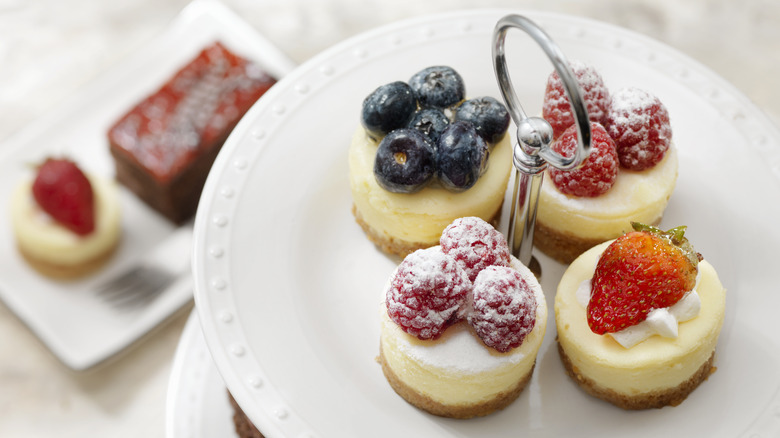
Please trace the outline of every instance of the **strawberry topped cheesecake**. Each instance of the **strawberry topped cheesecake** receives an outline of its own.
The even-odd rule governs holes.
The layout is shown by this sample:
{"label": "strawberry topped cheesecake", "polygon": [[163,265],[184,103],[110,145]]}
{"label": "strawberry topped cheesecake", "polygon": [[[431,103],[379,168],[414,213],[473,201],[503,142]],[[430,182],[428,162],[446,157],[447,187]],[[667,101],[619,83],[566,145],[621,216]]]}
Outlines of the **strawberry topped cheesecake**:
{"label": "strawberry topped cheesecake", "polygon": [[[617,237],[630,230],[632,221],[650,224],[659,224],[676,183],[678,168],[677,152],[672,141],[672,133],[668,112],[659,99],[646,91],[636,88],[623,88],[614,93],[610,93],[597,71],[591,66],[576,62],[570,65],[582,89],[591,122],[592,144],[591,154],[578,169],[567,171],[550,168],[545,174],[540,195],[534,241],[535,245],[546,254],[563,263],[569,263],[586,250],[597,244]],[[568,101],[557,73],[553,73],[548,80],[543,115],[553,127],[555,136],[552,148],[563,155],[572,156],[577,144],[577,135]]]}
{"label": "strawberry topped cheesecake", "polygon": [[58,278],[74,278],[94,271],[106,261],[118,245],[121,233],[118,191],[115,183],[93,175],[86,175],[72,160],[49,158],[40,165],[34,178],[18,185],[11,199],[11,214],[14,233],[19,250],[29,264],[41,273]]}
{"label": "strawberry topped cheesecake", "polygon": [[653,227],[634,223],[634,230],[613,241],[601,244],[585,252],[570,265],[560,281],[555,301],[555,310],[559,352],[567,373],[588,393],[626,409],[658,408],[678,405],[714,371],[713,359],[725,312],[725,291],[714,268],[695,251],[684,235],[685,227],[679,227],[665,232]]}
{"label": "strawberry topped cheesecake", "polygon": [[457,219],[443,231],[439,245],[416,251],[405,258],[388,281],[380,308],[381,334],[379,359],[385,376],[393,389],[409,403],[434,415],[456,418],[467,418],[487,415],[512,403],[519,395],[530,378],[546,327],[547,311],[545,299],[539,284],[531,272],[510,254],[505,238],[488,223],[475,217]]}
{"label": "strawberry topped cheesecake", "polygon": [[455,70],[446,66],[432,66],[417,73],[407,82],[398,81],[380,86],[364,99],[360,126],[354,133],[349,151],[349,170],[354,216],[370,240],[385,252],[403,257],[416,250],[436,245],[444,228],[458,217],[475,216],[490,222],[498,219],[512,166],[512,147],[506,132],[509,125],[509,115],[503,104],[489,96],[466,99],[464,81]]}

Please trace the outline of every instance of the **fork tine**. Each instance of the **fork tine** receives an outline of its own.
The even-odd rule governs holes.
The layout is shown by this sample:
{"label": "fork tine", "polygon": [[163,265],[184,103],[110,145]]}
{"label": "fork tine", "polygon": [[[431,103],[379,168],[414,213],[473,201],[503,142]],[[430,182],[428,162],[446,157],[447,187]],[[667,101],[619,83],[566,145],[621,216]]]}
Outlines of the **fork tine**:
{"label": "fork tine", "polygon": [[122,310],[132,309],[140,307],[150,302],[159,296],[165,289],[164,285],[161,285],[153,287],[151,285],[143,289],[137,290],[133,293],[127,293],[121,296],[117,296],[115,299],[111,300],[111,304],[116,308]]}
{"label": "fork tine", "polygon": [[104,300],[116,308],[126,310],[136,308],[153,300],[172,283],[176,275],[170,272],[150,266],[140,265],[111,280],[104,283],[97,288],[97,292]]}
{"label": "fork tine", "polygon": [[136,266],[120,275],[109,280],[97,286],[96,290],[99,295],[111,295],[115,294],[119,291],[123,290],[130,286],[130,287],[137,281],[136,278],[142,269],[140,266]]}

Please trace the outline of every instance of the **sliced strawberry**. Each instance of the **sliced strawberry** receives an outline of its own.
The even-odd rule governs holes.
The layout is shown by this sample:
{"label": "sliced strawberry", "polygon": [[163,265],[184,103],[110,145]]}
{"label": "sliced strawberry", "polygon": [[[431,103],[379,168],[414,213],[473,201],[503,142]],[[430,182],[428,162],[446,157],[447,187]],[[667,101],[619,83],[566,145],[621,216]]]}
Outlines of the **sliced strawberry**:
{"label": "sliced strawberry", "polygon": [[468,321],[474,329],[476,333],[485,344],[501,352],[506,352],[521,345],[527,335],[534,329],[536,317],[536,300],[533,292],[517,271],[509,267],[497,266],[489,266],[480,272],[474,283],[473,294],[473,310],[468,316]]}
{"label": "sliced strawberry", "polygon": [[[565,194],[581,197],[595,197],[606,193],[614,184],[617,178],[619,165],[614,143],[602,125],[591,121],[591,150],[589,156],[580,167],[572,170],[562,170],[550,167],[548,171],[552,181],[558,190]],[[552,144],[551,148],[562,155],[569,157],[573,156],[577,146],[577,134],[575,126],[571,126]]]}
{"label": "sliced strawberry", "polygon": [[471,291],[472,285],[463,269],[437,246],[416,251],[405,258],[399,266],[391,280],[386,296],[386,304],[389,317],[407,333],[422,340],[438,338],[448,326],[456,322],[459,318],[458,312]]}
{"label": "sliced strawberry", "polygon": [[94,198],[92,186],[84,174],[73,161],[65,159],[56,159],[48,158],[38,169],[32,188],[34,198],[41,208],[57,222],[68,229],[79,235],[87,235],[95,229]]}
{"label": "sliced strawberry", "polygon": [[620,237],[609,245],[599,259],[592,281],[592,293],[587,309],[587,320],[592,331],[597,334],[616,332],[644,321],[651,310],[668,307],[679,301],[686,293],[694,287],[697,273],[698,257],[684,235],[685,227],[680,227],[664,232],[656,228],[634,223],[635,230]]}

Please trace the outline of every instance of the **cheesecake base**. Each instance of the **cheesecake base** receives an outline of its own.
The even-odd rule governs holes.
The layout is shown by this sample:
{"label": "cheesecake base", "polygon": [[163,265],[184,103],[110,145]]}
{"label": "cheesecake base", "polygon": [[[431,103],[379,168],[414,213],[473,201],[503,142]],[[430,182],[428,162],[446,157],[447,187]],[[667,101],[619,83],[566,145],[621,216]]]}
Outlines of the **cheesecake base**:
{"label": "cheesecake base", "polygon": [[21,245],[17,245],[19,252],[27,263],[39,273],[48,277],[59,280],[71,280],[79,278],[95,272],[105,265],[112,257],[119,245],[120,239],[117,239],[112,245],[108,247],[101,253],[90,259],[74,264],[58,264],[37,258],[29,252]]}
{"label": "cheesecake base", "polygon": [[491,399],[471,404],[446,404],[436,401],[403,382],[395,373],[385,360],[381,345],[378,361],[381,365],[384,374],[394,391],[412,405],[431,414],[444,417],[460,419],[465,419],[488,415],[506,407],[517,399],[531,378],[535,364],[528,371],[517,383],[513,388],[498,394]]}
{"label": "cheesecake base", "polygon": [[557,343],[561,360],[567,373],[586,393],[611,403],[626,410],[638,410],[656,408],[661,408],[667,406],[676,406],[682,403],[687,397],[692,392],[717,369],[713,367],[714,351],[710,356],[692,376],[675,387],[635,395],[622,393],[599,386],[596,382],[581,374],[577,368],[572,364],[561,345]]}
{"label": "cheesecake base", "polygon": [[[425,249],[439,244],[438,240],[431,242],[411,242],[396,238],[377,231],[370,226],[363,218],[359,211],[353,203],[352,209],[352,213],[356,221],[363,230],[367,238],[381,250],[386,253],[396,255],[403,259],[408,255],[419,249]],[[501,206],[498,211],[487,221],[495,226],[501,215]]]}

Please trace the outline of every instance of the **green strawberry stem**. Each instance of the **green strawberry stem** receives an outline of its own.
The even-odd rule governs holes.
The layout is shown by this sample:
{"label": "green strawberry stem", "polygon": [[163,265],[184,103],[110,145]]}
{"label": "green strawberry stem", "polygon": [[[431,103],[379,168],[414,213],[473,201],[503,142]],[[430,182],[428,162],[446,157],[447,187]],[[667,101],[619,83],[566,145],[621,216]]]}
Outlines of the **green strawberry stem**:
{"label": "green strawberry stem", "polygon": [[655,234],[662,238],[674,246],[680,249],[688,259],[692,262],[694,266],[697,266],[700,259],[698,254],[694,249],[692,245],[684,235],[687,228],[687,226],[683,225],[672,228],[666,231],[664,231],[654,226],[636,222],[631,222],[632,227],[635,231],[642,232],[647,232]]}

